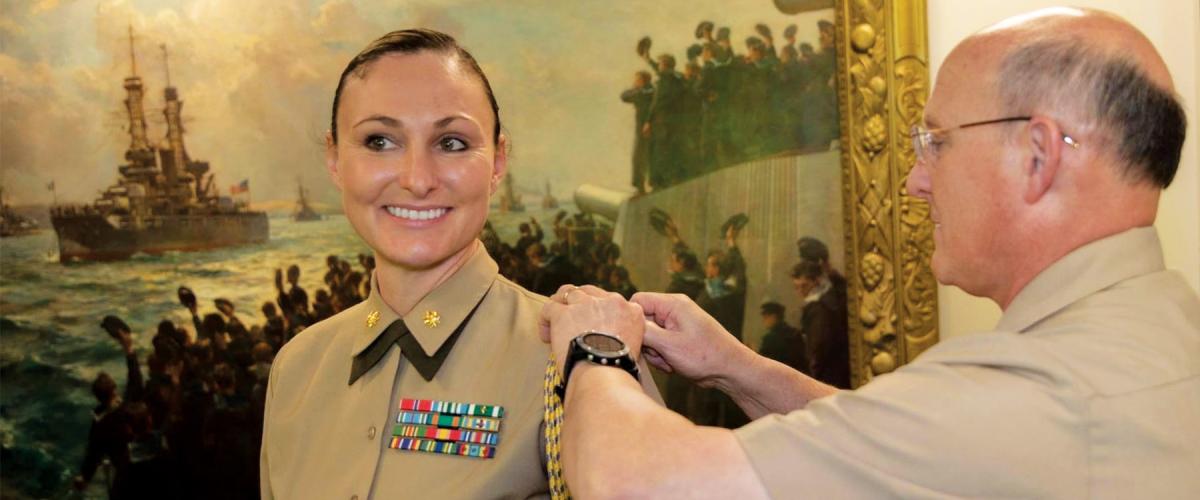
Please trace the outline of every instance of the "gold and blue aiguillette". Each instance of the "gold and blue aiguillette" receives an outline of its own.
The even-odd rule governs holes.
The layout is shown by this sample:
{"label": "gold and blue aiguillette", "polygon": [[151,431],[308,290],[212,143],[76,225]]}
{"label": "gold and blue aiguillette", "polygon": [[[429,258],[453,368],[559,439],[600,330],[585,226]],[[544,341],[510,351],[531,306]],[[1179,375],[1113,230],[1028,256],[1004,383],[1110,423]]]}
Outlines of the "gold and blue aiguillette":
{"label": "gold and blue aiguillette", "polygon": [[482,458],[494,458],[499,441],[499,433],[504,411],[502,406],[404,398],[401,402],[389,447],[395,449],[426,452]]}

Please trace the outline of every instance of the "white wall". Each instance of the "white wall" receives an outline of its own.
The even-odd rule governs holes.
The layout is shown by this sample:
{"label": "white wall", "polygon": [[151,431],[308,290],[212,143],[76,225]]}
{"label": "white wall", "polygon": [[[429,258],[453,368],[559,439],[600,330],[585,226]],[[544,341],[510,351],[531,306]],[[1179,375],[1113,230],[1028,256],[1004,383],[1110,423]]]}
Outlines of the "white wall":
{"label": "white wall", "polygon": [[[1179,171],[1172,185],[1163,195],[1156,224],[1163,242],[1167,266],[1182,272],[1193,288],[1200,290],[1200,178],[1198,171],[1200,148],[1197,135],[1200,124],[1200,83],[1197,79],[1197,69],[1200,65],[1200,3],[1195,0],[1072,0],[1069,5],[1102,9],[1124,17],[1144,32],[1161,53],[1173,75],[1176,88],[1184,102],[1190,124]],[[1061,3],[1044,0],[928,0],[928,20],[931,72],[935,75],[946,55],[959,41],[974,32],[1006,17]],[[941,338],[992,329],[999,317],[1001,311],[993,302],[967,295],[957,288],[942,287],[939,293]]]}

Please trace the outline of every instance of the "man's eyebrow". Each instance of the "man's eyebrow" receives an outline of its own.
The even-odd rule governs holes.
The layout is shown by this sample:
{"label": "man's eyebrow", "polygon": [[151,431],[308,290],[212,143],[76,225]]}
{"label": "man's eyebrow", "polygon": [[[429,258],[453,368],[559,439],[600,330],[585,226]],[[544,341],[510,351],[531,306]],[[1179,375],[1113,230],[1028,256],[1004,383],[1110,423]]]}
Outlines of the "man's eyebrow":
{"label": "man's eyebrow", "polygon": [[367,122],[376,121],[390,127],[397,127],[401,125],[400,121],[394,118],[384,115],[375,114],[364,119],[355,124],[354,127],[357,127]]}

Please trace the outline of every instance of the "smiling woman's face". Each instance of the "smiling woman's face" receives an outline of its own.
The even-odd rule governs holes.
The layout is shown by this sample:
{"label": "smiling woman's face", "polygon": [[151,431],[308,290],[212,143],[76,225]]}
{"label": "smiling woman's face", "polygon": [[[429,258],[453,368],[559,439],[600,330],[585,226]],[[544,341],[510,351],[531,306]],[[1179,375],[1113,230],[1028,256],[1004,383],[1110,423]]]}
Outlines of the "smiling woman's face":
{"label": "smiling woman's face", "polygon": [[408,54],[388,54],[370,63],[362,76],[347,76],[337,113],[338,143],[327,145],[326,164],[342,195],[344,212],[356,231],[384,262],[407,269],[418,270],[432,268],[468,251],[486,221],[490,196],[506,169],[502,137],[498,145],[491,139],[495,118],[481,81],[451,53],[424,51]]}

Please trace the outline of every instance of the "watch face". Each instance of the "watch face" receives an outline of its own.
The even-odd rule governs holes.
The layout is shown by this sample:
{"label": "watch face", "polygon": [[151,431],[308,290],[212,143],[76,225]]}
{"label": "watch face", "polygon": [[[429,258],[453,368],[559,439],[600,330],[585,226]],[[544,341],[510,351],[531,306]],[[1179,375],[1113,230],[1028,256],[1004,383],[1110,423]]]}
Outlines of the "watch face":
{"label": "watch face", "polygon": [[608,335],[596,333],[589,333],[582,337],[581,342],[591,349],[604,353],[617,353],[625,348],[624,343],[618,339]]}

